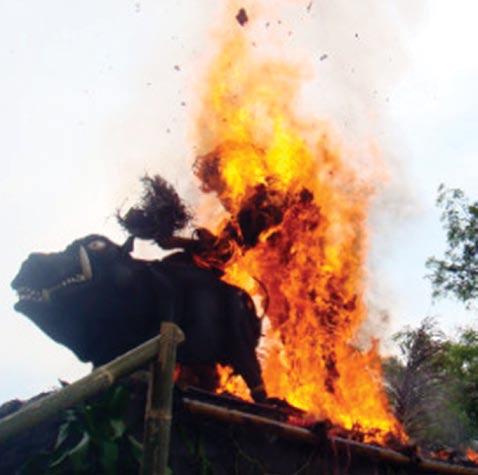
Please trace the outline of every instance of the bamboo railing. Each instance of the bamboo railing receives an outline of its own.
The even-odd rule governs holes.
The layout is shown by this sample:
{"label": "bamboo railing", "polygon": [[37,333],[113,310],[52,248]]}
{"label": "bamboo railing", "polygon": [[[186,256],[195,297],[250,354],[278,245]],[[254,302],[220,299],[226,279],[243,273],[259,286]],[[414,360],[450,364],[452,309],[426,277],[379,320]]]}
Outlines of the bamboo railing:
{"label": "bamboo railing", "polygon": [[151,365],[151,375],[149,385],[147,405],[145,415],[145,427],[142,475],[162,475],[166,474],[169,451],[170,434],[172,417],[172,403],[174,380],[174,373],[176,361],[176,345],[184,340],[184,336],[179,327],[171,323],[163,323],[161,327],[161,334],[163,338],[161,342],[158,357]]}
{"label": "bamboo railing", "polygon": [[[144,448],[141,475],[166,475],[169,452],[170,433],[172,416],[172,395],[174,383],[173,376],[176,360],[176,346],[184,340],[184,335],[178,326],[169,322],[163,322],[160,335],[146,342],[109,363],[96,369],[89,375],[54,393],[27,405],[15,413],[0,419],[0,444],[90,397],[110,387],[121,378],[149,362],[151,363],[147,405],[145,413]],[[310,430],[267,418],[190,399],[186,397],[182,400],[183,406],[191,413],[231,423],[245,423],[249,426],[273,432],[282,437],[314,445],[321,445],[324,441]],[[329,441],[336,446],[342,446],[372,458],[390,462],[403,467],[411,466],[418,467],[430,473],[457,475],[478,475],[478,469],[425,459],[412,460],[409,456],[384,448],[372,446],[332,436]]]}
{"label": "bamboo railing", "polygon": [[[222,407],[186,398],[183,398],[184,407],[193,414],[199,415],[228,423],[245,425],[251,428],[256,428],[266,432],[273,433],[282,438],[316,446],[323,446],[324,439],[307,428],[295,426],[284,422],[280,422],[269,418],[248,413],[239,410]],[[380,447],[362,443],[336,436],[328,436],[329,443],[337,448],[342,446],[345,450],[364,455],[372,460],[379,460],[392,463],[398,466],[420,469],[426,473],[449,475],[478,475],[478,468],[470,467],[433,460],[420,458],[414,458],[387,448]]]}
{"label": "bamboo railing", "polygon": [[108,363],[94,370],[91,374],[52,394],[33,402],[16,412],[0,420],[0,444],[44,421],[96,394],[110,387],[123,377],[151,361],[151,374],[149,388],[148,406],[146,410],[143,463],[141,471],[142,475],[165,475],[167,466],[171,420],[172,391],[174,383],[173,376],[176,360],[176,346],[184,340],[184,335],[178,326],[170,322],[162,322],[160,335],[148,341]]}

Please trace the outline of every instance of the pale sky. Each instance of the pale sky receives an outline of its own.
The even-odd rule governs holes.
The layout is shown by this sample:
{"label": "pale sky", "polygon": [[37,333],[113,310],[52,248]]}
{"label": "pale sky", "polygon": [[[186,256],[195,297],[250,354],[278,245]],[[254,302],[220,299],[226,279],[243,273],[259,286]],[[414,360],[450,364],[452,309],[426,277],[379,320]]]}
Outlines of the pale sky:
{"label": "pale sky", "polygon": [[[214,44],[210,32],[217,18],[215,10],[221,2],[210,0],[164,2],[115,0],[71,2],[62,0],[0,2],[0,105],[0,123],[3,172],[0,176],[1,199],[0,342],[3,357],[0,361],[0,402],[16,397],[25,398],[56,386],[58,378],[73,380],[89,371],[89,366],[79,363],[71,352],[52,341],[12,307],[16,299],[9,284],[30,251],[59,251],[74,239],[96,231],[120,242],[124,237],[113,218],[116,208],[135,193],[138,177],[145,172],[160,173],[175,184],[182,195],[190,198],[195,189],[189,167],[195,153],[190,131],[197,84]],[[477,199],[478,158],[478,57],[473,48],[478,42],[478,3],[472,0],[451,2],[442,0],[390,2],[368,0],[367,4],[378,5],[376,10],[343,7],[348,2],[316,0],[307,14],[307,2],[291,1],[287,12],[262,12],[275,26],[277,35],[292,30],[321,77],[313,94],[321,99],[317,117],[337,122],[337,129],[348,135],[345,117],[355,117],[365,106],[374,112],[366,133],[375,136],[395,177],[388,190],[380,197],[371,222],[371,302],[390,315],[389,325],[378,330],[386,336],[407,324],[415,324],[428,315],[436,315],[444,329],[451,332],[456,325],[473,324],[477,315],[448,300],[432,305],[424,264],[428,256],[441,254],[445,241],[434,203],[439,183],[462,188]],[[145,247],[137,252],[153,255]],[[319,63],[321,54],[328,57]]]}

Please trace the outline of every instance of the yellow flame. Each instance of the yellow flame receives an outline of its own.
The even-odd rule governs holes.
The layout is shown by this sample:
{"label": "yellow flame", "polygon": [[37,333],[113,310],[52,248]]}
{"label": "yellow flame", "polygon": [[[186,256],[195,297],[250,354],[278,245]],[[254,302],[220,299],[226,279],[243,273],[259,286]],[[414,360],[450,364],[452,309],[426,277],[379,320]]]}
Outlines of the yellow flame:
{"label": "yellow flame", "polygon": [[[263,372],[268,394],[280,397],[318,417],[325,417],[349,430],[359,425],[365,432],[374,432],[370,439],[379,440],[389,432],[404,439],[404,433],[390,411],[381,381],[381,369],[376,345],[364,353],[351,344],[366,315],[363,297],[367,240],[366,223],[371,186],[363,186],[341,156],[339,149],[333,146],[323,124],[298,118],[293,107],[300,84],[300,68],[278,62],[259,61],[252,56],[243,37],[226,38],[208,74],[198,126],[204,152],[216,151],[214,156],[219,162],[219,183],[214,190],[233,219],[260,184],[267,187],[269,200],[282,207],[281,221],[262,234],[256,246],[238,250],[227,265],[225,280],[240,286],[252,293],[258,293],[255,277],[264,283],[270,295],[268,314],[270,327],[264,340]],[[247,396],[246,386],[230,375],[230,370],[221,368],[222,388]],[[228,220],[216,230],[220,235]]]}

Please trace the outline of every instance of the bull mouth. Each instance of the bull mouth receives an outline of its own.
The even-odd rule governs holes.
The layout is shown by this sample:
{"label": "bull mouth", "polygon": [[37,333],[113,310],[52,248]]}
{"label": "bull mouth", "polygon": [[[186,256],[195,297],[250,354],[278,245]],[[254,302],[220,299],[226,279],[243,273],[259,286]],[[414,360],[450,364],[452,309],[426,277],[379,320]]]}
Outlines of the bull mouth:
{"label": "bull mouth", "polygon": [[50,298],[53,293],[61,289],[88,282],[93,277],[92,268],[87,252],[83,246],[80,246],[79,253],[79,259],[81,267],[81,272],[67,277],[57,284],[47,288],[37,289],[25,286],[22,286],[16,289],[18,297],[18,304],[25,302],[46,303],[50,302]]}
{"label": "bull mouth", "polygon": [[49,302],[51,294],[57,290],[88,281],[89,279],[82,274],[78,274],[67,278],[61,282],[49,288],[45,288],[40,290],[34,289],[27,287],[20,287],[17,291],[19,302],[23,301],[44,302]]}

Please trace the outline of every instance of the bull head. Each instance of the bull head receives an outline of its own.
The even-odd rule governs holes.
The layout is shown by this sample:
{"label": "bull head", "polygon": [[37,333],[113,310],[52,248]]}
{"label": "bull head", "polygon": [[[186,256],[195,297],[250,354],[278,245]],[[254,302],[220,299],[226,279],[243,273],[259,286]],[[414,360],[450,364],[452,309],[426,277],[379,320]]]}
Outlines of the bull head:
{"label": "bull head", "polygon": [[130,256],[133,246],[133,239],[129,238],[122,246],[118,246],[108,239],[99,235],[91,235],[70,244],[63,252],[53,253],[32,253],[24,263],[11,285],[18,294],[19,299],[14,308],[28,317],[47,334],[58,342],[67,346],[75,352],[80,359],[88,360],[89,348],[94,344],[100,344],[98,333],[100,325],[111,325],[107,318],[119,307],[126,305],[138,282],[134,261]]}

